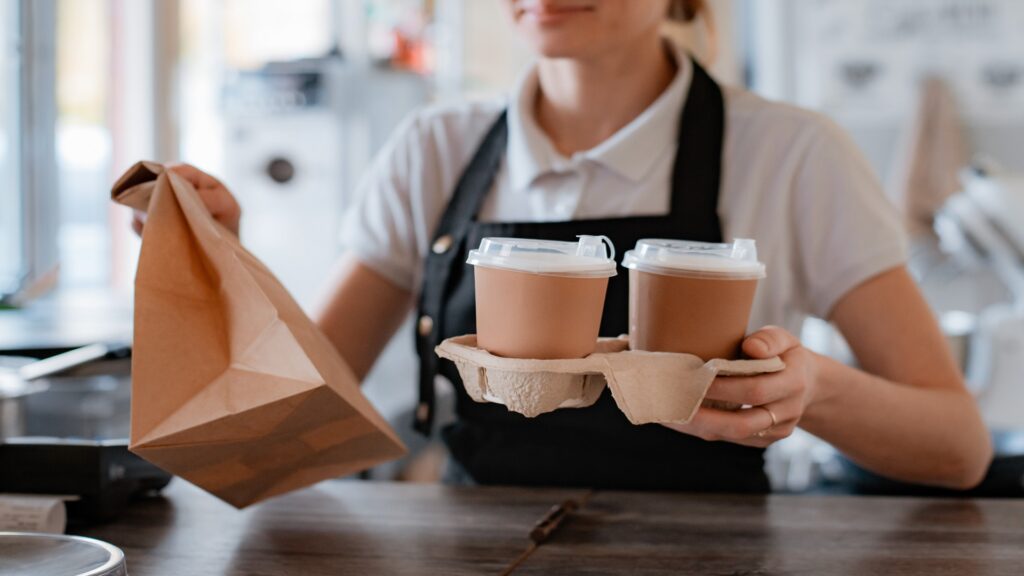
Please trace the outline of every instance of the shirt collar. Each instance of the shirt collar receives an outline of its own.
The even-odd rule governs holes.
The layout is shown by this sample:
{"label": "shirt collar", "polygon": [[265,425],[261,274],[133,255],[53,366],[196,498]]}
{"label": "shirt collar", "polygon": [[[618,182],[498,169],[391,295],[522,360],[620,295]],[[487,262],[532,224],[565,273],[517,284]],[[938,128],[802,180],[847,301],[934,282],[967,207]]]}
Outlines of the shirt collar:
{"label": "shirt collar", "polygon": [[[640,181],[650,170],[663,151],[675,149],[679,119],[692,76],[692,64],[687,53],[681,48],[673,47],[678,69],[674,79],[656,100],[638,116],[598,146],[577,155],[606,167],[632,181]],[[558,152],[535,120],[534,105],[538,87],[536,68],[532,67],[520,77],[510,102],[507,119],[509,130],[507,156],[508,167],[512,189],[526,189],[539,177],[547,173],[568,169],[570,161]]]}

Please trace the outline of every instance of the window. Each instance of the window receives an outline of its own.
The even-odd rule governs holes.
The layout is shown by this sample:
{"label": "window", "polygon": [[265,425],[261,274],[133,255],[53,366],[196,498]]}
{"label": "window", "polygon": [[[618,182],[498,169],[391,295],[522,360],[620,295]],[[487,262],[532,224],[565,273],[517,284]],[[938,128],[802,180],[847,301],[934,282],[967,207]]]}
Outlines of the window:
{"label": "window", "polygon": [[111,235],[108,220],[110,205],[108,193],[111,182],[111,134],[108,117],[112,81],[111,66],[111,3],[106,0],[57,0],[56,65],[56,93],[57,101],[56,146],[59,188],[58,200],[60,223],[57,241],[61,264],[60,281],[62,286],[78,288],[102,287],[110,282]]}
{"label": "window", "polygon": [[0,295],[14,292],[24,270],[22,217],[24,212],[21,197],[19,120],[20,70],[19,22],[18,2],[1,2],[0,7],[0,85],[5,87],[0,93]]}
{"label": "window", "polygon": [[[333,54],[338,41],[347,59],[367,51],[371,36],[390,57],[395,71],[423,70],[430,59],[423,40],[428,20],[427,0],[298,0],[286,4],[272,0],[182,0],[173,3],[160,0],[0,0],[0,119],[0,296],[31,286],[23,293],[40,295],[57,282],[61,292],[129,293],[138,243],[128,228],[128,212],[112,205],[108,197],[110,185],[134,160],[192,160],[211,172],[230,174],[239,156],[229,132],[232,109],[225,105],[225,92],[239,76],[260,70],[270,62],[302,63]],[[346,166],[345,179],[353,179],[372,151],[369,145],[357,147],[359,134],[386,134],[393,122],[388,114],[353,110],[351,126],[324,121],[313,128],[343,131],[357,161]],[[407,108],[427,100],[426,79],[407,80],[413,88],[395,88],[403,95],[417,95]],[[258,129],[279,118],[260,118],[242,127]],[[300,137],[280,138],[293,147],[305,143]],[[321,188],[329,192],[340,186],[340,176]],[[398,115],[406,110],[396,103],[384,111]],[[333,154],[324,164],[341,165],[340,154]],[[367,75],[380,73],[381,67],[366,67]],[[364,127],[370,116],[379,126]]]}

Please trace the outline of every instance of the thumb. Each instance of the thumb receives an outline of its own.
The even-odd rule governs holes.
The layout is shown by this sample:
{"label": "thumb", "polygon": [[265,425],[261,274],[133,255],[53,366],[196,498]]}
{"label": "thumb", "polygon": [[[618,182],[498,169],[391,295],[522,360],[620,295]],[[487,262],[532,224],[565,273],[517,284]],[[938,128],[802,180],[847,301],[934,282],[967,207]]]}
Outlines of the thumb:
{"label": "thumb", "polygon": [[767,326],[750,335],[743,341],[742,349],[745,354],[754,359],[766,359],[781,355],[787,351],[800,345],[800,341],[795,336],[785,329],[775,326]]}

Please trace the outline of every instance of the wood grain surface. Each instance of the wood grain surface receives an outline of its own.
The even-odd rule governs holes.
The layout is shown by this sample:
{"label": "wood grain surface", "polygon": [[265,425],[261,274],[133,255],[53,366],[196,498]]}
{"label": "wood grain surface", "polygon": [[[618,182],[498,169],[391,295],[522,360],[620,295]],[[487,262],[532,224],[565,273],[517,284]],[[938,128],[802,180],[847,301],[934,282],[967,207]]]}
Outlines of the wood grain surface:
{"label": "wood grain surface", "polygon": [[516,574],[619,574],[812,575],[816,576],[849,575],[1024,575],[1024,500],[969,500],[834,496],[759,496],[632,493],[597,493],[518,569]]}
{"label": "wood grain surface", "polygon": [[498,574],[527,548],[529,531],[553,503],[582,494],[582,490],[545,490],[514,488],[458,488],[435,485],[341,481],[331,481],[239,511],[177,478],[159,499],[137,502],[117,521],[77,532],[82,535],[100,538],[124,550],[130,576],[187,574],[192,575],[285,575],[308,576],[348,574],[443,575]]}
{"label": "wood grain surface", "polygon": [[125,551],[131,576],[179,574],[316,575],[337,574],[499,574],[527,549],[530,529],[553,505],[570,498],[587,501],[517,568],[514,574],[575,574],[854,575],[1024,575],[1024,501],[920,499],[842,496],[758,496],[599,492],[583,499],[585,491],[499,487],[448,487],[436,485],[333,481],[239,511],[177,479],[161,498],[137,503],[115,522],[78,532],[111,542]]}

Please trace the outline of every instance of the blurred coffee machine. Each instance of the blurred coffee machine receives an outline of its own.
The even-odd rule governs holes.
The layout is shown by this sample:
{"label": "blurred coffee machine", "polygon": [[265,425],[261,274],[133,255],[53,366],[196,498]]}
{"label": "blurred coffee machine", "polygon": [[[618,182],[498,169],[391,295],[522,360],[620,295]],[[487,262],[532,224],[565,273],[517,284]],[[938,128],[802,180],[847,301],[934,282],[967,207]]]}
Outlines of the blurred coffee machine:
{"label": "blurred coffee machine", "polygon": [[225,176],[244,208],[241,235],[246,246],[267,264],[303,306],[308,308],[320,293],[338,254],[338,226],[344,210],[353,204],[357,183],[374,155],[401,119],[428,100],[429,80],[418,74],[365,63],[348,62],[338,54],[320,58],[271,63],[257,70],[233,72],[225,84],[223,101],[225,122]]}
{"label": "blurred coffee machine", "polygon": [[965,366],[967,379],[974,391],[986,422],[995,431],[1024,430],[1024,177],[996,175],[989,170],[975,167],[962,171],[964,191],[950,198],[936,216],[935,225],[943,249],[974,275],[993,274],[1005,288],[1005,298],[987,305],[978,312]]}

